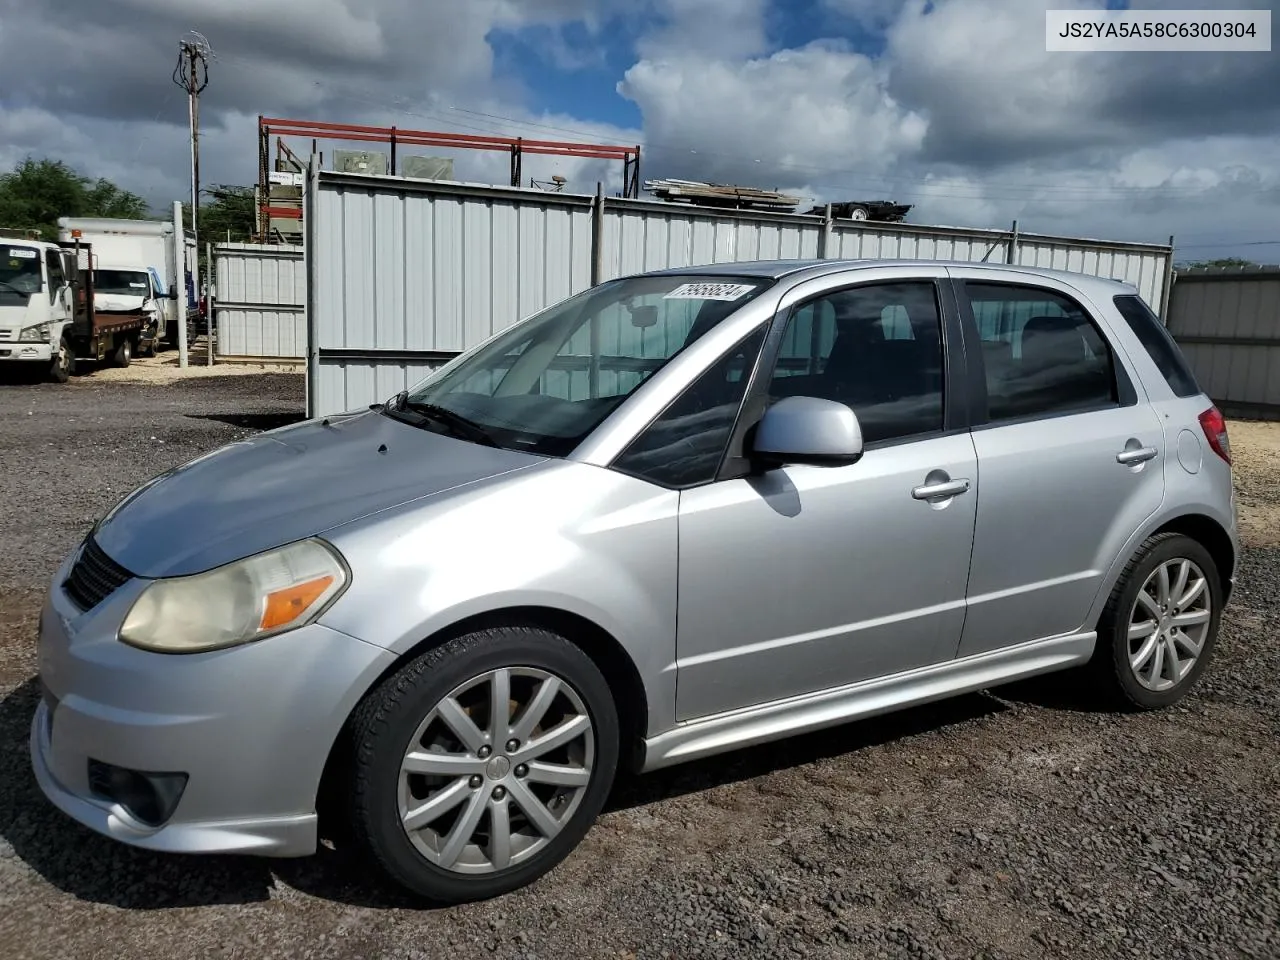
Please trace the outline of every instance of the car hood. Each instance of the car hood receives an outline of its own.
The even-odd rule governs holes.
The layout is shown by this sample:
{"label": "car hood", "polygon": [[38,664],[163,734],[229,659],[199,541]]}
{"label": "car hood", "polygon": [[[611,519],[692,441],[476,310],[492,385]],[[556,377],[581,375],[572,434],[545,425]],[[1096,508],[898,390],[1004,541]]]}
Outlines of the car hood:
{"label": "car hood", "polygon": [[141,310],[146,298],[142,296],[133,296],[121,294],[111,294],[95,293],[94,300],[95,309],[110,312],[135,312]]}
{"label": "car hood", "polygon": [[97,525],[94,538],[107,555],[135,575],[150,578],[193,574],[310,536],[373,513],[539,463],[544,457],[478,445],[409,425],[374,411],[320,421],[310,421],[264,433],[220,448],[149,481],[121,501]]}

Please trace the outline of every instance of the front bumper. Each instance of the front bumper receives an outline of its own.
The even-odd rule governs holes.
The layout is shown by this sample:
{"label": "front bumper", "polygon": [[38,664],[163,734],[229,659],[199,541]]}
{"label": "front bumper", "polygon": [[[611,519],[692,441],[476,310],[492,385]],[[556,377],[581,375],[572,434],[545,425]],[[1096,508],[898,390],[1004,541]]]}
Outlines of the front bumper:
{"label": "front bumper", "polygon": [[[245,853],[282,857],[310,855],[317,844],[316,793],[329,750],[358,699],[395,658],[389,652],[317,624],[244,646],[202,654],[176,655],[149,653],[118,642],[115,630],[145,583],[132,580],[89,613],[81,613],[62,592],[65,563],[47,599],[40,626],[40,675],[47,692],[33,718],[30,740],[33,769],[42,791],[59,808],[86,827],[129,844],[161,851],[196,853]],[[90,785],[90,760],[136,771],[173,771],[187,774],[187,782],[170,818],[152,827]]]}
{"label": "front bumper", "polygon": [[0,342],[0,361],[43,362],[51,362],[54,354],[54,345],[46,343],[16,342]]}

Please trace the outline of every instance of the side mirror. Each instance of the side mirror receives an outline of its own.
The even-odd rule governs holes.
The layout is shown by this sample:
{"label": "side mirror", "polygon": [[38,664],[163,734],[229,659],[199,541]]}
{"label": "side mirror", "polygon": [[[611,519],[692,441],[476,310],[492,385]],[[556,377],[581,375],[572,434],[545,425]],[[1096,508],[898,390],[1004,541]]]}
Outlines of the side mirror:
{"label": "side mirror", "polygon": [[176,301],[178,298],[178,291],[176,285],[170,288],[169,292],[165,295],[167,299]]}
{"label": "side mirror", "polygon": [[814,397],[797,396],[784,398],[768,408],[756,428],[751,453],[752,458],[765,465],[805,464],[819,466],[842,466],[857,462],[863,454],[862,433],[855,413],[849,406],[833,401]]}

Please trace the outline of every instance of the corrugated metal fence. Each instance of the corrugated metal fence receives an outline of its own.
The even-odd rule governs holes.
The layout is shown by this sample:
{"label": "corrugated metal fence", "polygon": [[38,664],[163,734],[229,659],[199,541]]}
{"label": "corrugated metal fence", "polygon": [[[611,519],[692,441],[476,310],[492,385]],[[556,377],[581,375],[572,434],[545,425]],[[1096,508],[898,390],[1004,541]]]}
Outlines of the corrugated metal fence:
{"label": "corrugated metal fence", "polygon": [[1202,387],[1228,416],[1280,419],[1280,266],[1245,269],[1200,269],[1179,271],[1172,289],[1168,327],[1187,357]]}
{"label": "corrugated metal fence", "polygon": [[303,249],[299,246],[232,243],[214,245],[215,279],[213,305],[217,338],[217,356],[223,358],[258,358],[303,359],[307,354],[306,304],[307,291]]}
{"label": "corrugated metal fence", "polygon": [[1067,269],[1130,281],[1157,311],[1164,311],[1171,248],[994,231],[871,222],[834,221],[814,216],[706,210],[656,202],[318,171],[310,178],[307,196],[308,412],[312,417],[353,409],[389,397],[455,356],[522,319],[599,281],[646,270],[753,259],[830,258],[891,258],[981,260]]}

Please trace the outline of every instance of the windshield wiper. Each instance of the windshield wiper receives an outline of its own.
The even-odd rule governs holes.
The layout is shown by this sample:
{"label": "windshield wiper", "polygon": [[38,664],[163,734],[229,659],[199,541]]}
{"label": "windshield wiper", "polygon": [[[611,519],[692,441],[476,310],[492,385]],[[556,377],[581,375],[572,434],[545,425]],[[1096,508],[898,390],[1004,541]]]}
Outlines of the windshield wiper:
{"label": "windshield wiper", "polygon": [[408,413],[416,414],[420,422],[435,422],[446,426],[455,436],[492,447],[501,447],[496,439],[481,425],[451,410],[435,404],[410,401],[407,390],[399,393],[383,408],[387,413],[398,414]]}

